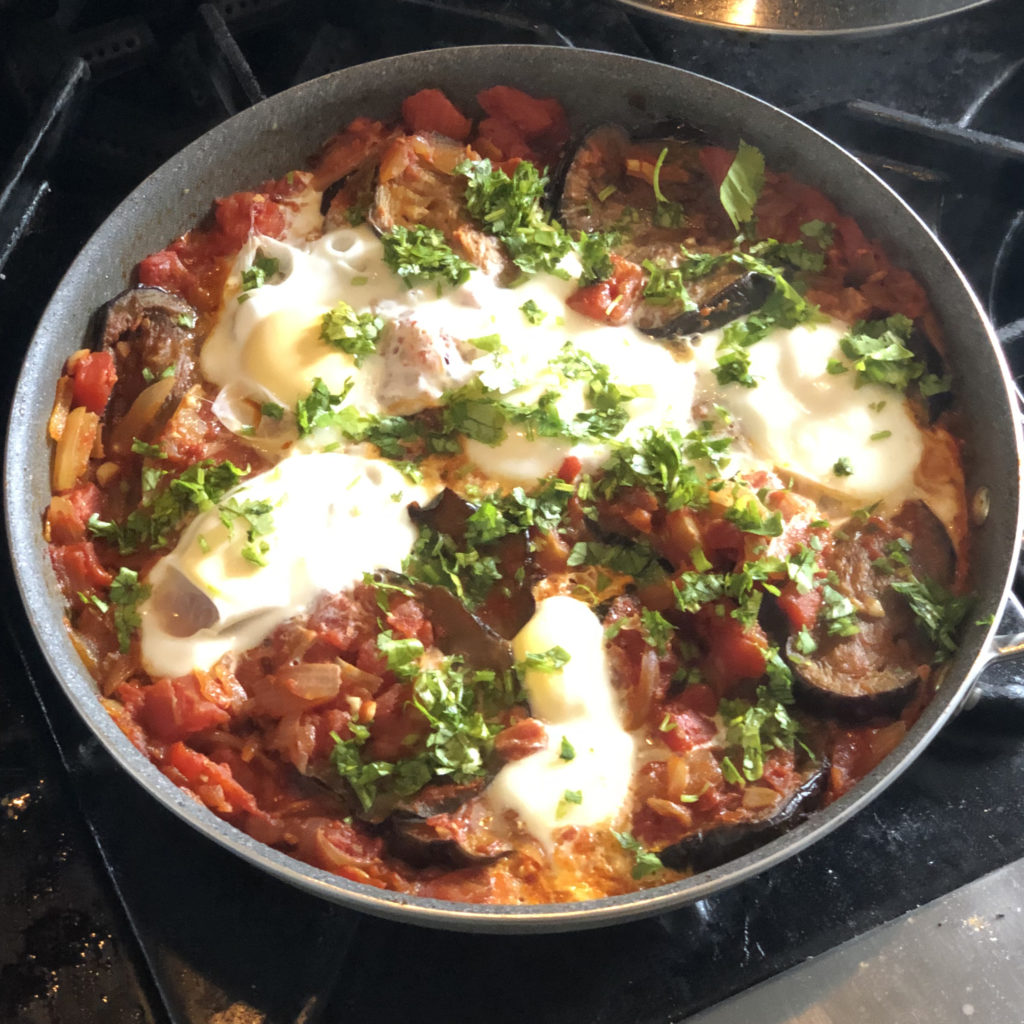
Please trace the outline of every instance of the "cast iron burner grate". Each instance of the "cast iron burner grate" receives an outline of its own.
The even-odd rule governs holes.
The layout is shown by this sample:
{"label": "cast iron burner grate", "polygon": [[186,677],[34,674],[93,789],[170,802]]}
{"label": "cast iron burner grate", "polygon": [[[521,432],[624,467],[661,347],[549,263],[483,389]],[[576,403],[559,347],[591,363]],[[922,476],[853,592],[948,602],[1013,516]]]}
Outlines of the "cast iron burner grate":
{"label": "cast iron burner grate", "polygon": [[[0,604],[7,627],[0,639],[9,669],[0,707],[0,1019],[82,1021],[109,1019],[205,1023],[234,1003],[247,1020],[448,1019],[629,1022],[677,1020],[1024,854],[1024,688],[1008,668],[985,677],[986,700],[951,724],[910,770],[867,810],[810,850],[738,888],[661,918],[571,938],[462,937],[384,923],[324,904],[256,872],[198,836],[143,794],[92,738],[53,681],[30,635],[8,568]],[[0,312],[12,364],[16,364],[58,279],[88,235],[140,179],[204,130],[268,94],[356,62],[429,47],[487,42],[527,42],[606,49],[665,61],[738,85],[798,114],[853,150],[903,194],[950,247],[989,310],[1019,377],[1024,375],[1024,205],[1021,103],[1024,96],[1024,7],[1008,0],[914,31],[847,41],[756,39],[637,15],[614,3],[565,5],[551,0],[382,0],[371,6],[316,0],[221,0],[215,3],[46,0],[1,0],[0,151],[13,154],[0,182]],[[1013,609],[1005,629],[1024,627]],[[9,406],[14,374],[1,385]]]}

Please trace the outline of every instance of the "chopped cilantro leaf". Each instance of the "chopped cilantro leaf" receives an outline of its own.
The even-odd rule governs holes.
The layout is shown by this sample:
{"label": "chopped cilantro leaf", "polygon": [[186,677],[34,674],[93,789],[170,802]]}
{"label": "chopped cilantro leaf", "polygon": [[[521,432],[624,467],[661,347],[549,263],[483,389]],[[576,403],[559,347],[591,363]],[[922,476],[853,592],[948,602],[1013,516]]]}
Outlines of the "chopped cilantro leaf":
{"label": "chopped cilantro leaf", "polygon": [[423,644],[415,638],[395,639],[391,630],[387,630],[380,633],[377,638],[377,648],[386,657],[388,669],[401,678],[410,678],[418,672],[420,660],[424,653]]}
{"label": "chopped cilantro leaf", "polygon": [[132,453],[163,460],[166,456],[162,448],[157,444],[149,444],[136,437],[132,440],[131,449]]}
{"label": "chopped cilantro leaf", "polygon": [[538,325],[544,320],[547,315],[545,311],[541,309],[533,299],[529,299],[519,307],[527,321],[532,325]]}
{"label": "chopped cilantro leaf", "polygon": [[915,616],[931,640],[938,645],[937,660],[946,660],[958,647],[956,634],[970,609],[974,599],[969,595],[956,596],[938,583],[930,580],[920,580],[910,574],[910,578],[892,582],[892,588],[906,598]]}
{"label": "chopped cilantro leaf", "polygon": [[[883,319],[856,323],[850,333],[840,340],[840,347],[858,373],[858,383],[875,383],[889,386],[904,392],[910,384],[924,375],[924,365],[913,354],[906,344],[913,329],[913,322],[906,316],[897,314]],[[927,386],[931,387],[931,377]]]}
{"label": "chopped cilantro leaf", "polygon": [[468,343],[481,350],[490,353],[494,353],[499,351],[503,348],[500,334],[496,333],[488,335],[468,339]]}
{"label": "chopped cilantro leaf", "polygon": [[137,605],[148,598],[151,588],[147,585],[140,584],[137,572],[121,566],[111,585],[109,597],[113,610],[114,623],[120,651],[125,654],[129,651],[134,631],[142,624]]}
{"label": "chopped cilantro leaf", "polygon": [[518,672],[534,671],[549,674],[560,670],[571,660],[568,652],[560,646],[555,646],[543,652],[527,652],[522,662],[518,663],[516,667]]}
{"label": "chopped cilantro leaf", "polygon": [[635,855],[635,865],[632,871],[633,878],[638,880],[662,870],[664,866],[656,853],[643,847],[630,832],[611,831],[622,848]]}
{"label": "chopped cilantro leaf", "polygon": [[844,456],[836,460],[832,468],[833,475],[837,477],[844,477],[852,475],[854,471],[851,461],[848,457]]}
{"label": "chopped cilantro leaf", "polygon": [[398,225],[380,237],[384,250],[383,257],[385,264],[410,287],[435,279],[445,281],[452,286],[458,286],[466,281],[474,267],[453,252],[440,230],[419,225],[412,228]]}
{"label": "chopped cilantro leaf", "polygon": [[611,249],[617,241],[616,234],[603,234],[599,232],[580,232],[576,248],[581,266],[580,285],[584,286],[608,279],[614,275],[614,267],[611,257]]}
{"label": "chopped cilantro leaf", "polygon": [[729,331],[735,324],[729,324],[723,332],[723,337],[716,350],[716,366],[713,370],[714,376],[720,385],[735,383],[747,388],[757,387],[757,382],[750,372],[750,357],[747,347],[745,331]]}
{"label": "chopped cilantro leaf", "polygon": [[499,238],[505,245],[514,262],[524,273],[533,274],[543,271],[559,273],[558,263],[571,247],[571,241],[559,223],[545,217],[542,205],[547,180],[530,161],[521,161],[510,176],[503,170],[493,168],[489,159],[475,161],[464,161],[456,166],[455,172],[466,177],[466,202],[470,215],[487,231]]}
{"label": "chopped cilantro leaf", "polygon": [[819,614],[819,621],[823,623],[829,635],[848,636],[857,634],[859,630],[856,611],[851,601],[831,585],[827,583],[822,586],[822,595],[823,601]]}
{"label": "chopped cilantro leaf", "polygon": [[275,258],[263,256],[262,250],[257,250],[256,257],[250,267],[243,271],[241,281],[243,294],[239,295],[239,302],[243,301],[249,297],[247,293],[263,286],[268,278],[277,273],[279,266],[279,261]]}
{"label": "chopped cilantro leaf", "polygon": [[573,760],[576,755],[575,749],[566,736],[562,736],[559,754],[560,759],[567,762]]}
{"label": "chopped cilantro leaf", "polygon": [[[758,781],[763,775],[765,754],[772,749],[792,750],[800,727],[787,709],[793,703],[792,688],[792,674],[774,648],[769,651],[767,662],[770,684],[757,687],[756,702],[752,704],[743,700],[721,700],[718,711],[726,723],[726,747],[739,748],[742,777],[729,758],[723,758],[723,773],[728,781],[737,783]],[[724,770],[727,759],[737,774],[732,777]]]}
{"label": "chopped cilantro leaf", "polygon": [[664,656],[667,650],[667,646],[675,631],[671,623],[658,612],[644,607],[641,611],[641,622],[646,643],[655,650],[659,656]]}
{"label": "chopped cilantro leaf", "polygon": [[322,317],[320,335],[321,340],[355,357],[355,366],[360,366],[366,356],[374,353],[384,325],[383,318],[369,312],[356,313],[352,306],[342,300]]}
{"label": "chopped cilantro leaf", "polygon": [[763,155],[758,149],[741,140],[737,153],[721,185],[719,194],[722,205],[737,231],[753,217],[754,209],[764,184],[765,164]]}
{"label": "chopped cilantro leaf", "polygon": [[683,271],[678,267],[673,267],[645,258],[641,264],[649,276],[643,290],[644,298],[653,305],[667,305],[678,302],[682,309],[692,311],[698,308],[697,304],[690,296],[686,286]]}

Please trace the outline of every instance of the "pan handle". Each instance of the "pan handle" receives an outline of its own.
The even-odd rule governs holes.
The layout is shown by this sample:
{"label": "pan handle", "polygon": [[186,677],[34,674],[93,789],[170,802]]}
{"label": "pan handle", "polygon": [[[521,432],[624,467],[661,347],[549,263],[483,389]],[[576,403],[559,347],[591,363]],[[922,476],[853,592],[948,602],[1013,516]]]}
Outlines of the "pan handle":
{"label": "pan handle", "polygon": [[982,701],[1005,714],[1008,719],[1018,720],[1024,707],[1024,679],[1015,662],[1024,657],[1024,605],[1011,591],[998,632],[992,639],[975,674],[976,681],[961,706],[961,710],[969,710]]}
{"label": "pan handle", "polygon": [[992,639],[981,667],[981,672],[991,666],[1014,660],[1024,654],[1024,606],[1012,591],[1009,595],[1001,626],[1009,626],[1011,631],[997,633]]}

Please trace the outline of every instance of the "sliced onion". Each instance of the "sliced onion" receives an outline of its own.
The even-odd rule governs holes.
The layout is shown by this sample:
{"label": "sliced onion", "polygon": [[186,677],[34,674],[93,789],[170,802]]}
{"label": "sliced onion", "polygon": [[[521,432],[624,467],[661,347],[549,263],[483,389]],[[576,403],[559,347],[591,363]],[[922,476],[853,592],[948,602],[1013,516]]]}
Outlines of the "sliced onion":
{"label": "sliced onion", "polygon": [[63,434],[70,409],[73,395],[73,381],[71,377],[66,375],[59,378],[57,383],[54,403],[48,425],[48,435],[55,442],[60,440]]}
{"label": "sliced onion", "polygon": [[647,807],[660,817],[672,818],[688,828],[692,823],[692,815],[689,809],[672,801],[659,797],[649,797],[646,802]]}
{"label": "sliced onion", "polygon": [[341,670],[336,663],[318,663],[308,664],[304,663],[283,670],[278,677],[283,686],[296,696],[306,700],[315,701],[329,700],[337,696],[341,685]]}
{"label": "sliced onion", "polygon": [[762,786],[749,785],[744,789],[742,801],[743,807],[748,810],[760,810],[773,807],[781,800],[781,794],[770,788]]}
{"label": "sliced onion", "polygon": [[70,411],[61,438],[57,443],[54,459],[52,480],[53,490],[59,492],[71,489],[87,469],[98,429],[99,420],[95,414],[80,406]]}
{"label": "sliced onion", "polygon": [[341,659],[335,659],[345,684],[362,686],[375,694],[382,684],[384,680],[379,676],[363,670],[352,664]]}
{"label": "sliced onion", "polygon": [[123,418],[114,429],[110,441],[110,451],[116,454],[124,454],[130,451],[133,438],[143,436],[151,425],[174,388],[175,378],[171,376],[156,381],[140,392]]}

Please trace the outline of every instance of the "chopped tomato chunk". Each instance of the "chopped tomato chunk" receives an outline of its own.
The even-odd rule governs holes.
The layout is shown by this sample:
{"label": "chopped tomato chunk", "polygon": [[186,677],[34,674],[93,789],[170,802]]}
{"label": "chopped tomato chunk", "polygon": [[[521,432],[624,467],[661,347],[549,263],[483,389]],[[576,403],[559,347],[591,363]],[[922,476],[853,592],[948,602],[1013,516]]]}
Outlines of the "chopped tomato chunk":
{"label": "chopped tomato chunk", "polygon": [[639,266],[612,253],[613,274],[608,278],[580,288],[566,299],[568,306],[585,316],[598,321],[618,325],[628,320],[631,315],[643,282],[643,272]]}
{"label": "chopped tomato chunk", "polygon": [[142,690],[143,701],[137,716],[139,722],[158,738],[167,741],[182,740],[194,733],[227,723],[230,719],[229,713],[201,695],[195,676],[188,676],[174,679],[162,678]]}
{"label": "chopped tomato chunk", "polygon": [[799,593],[794,582],[790,582],[783,587],[777,600],[780,608],[784,611],[794,631],[812,627],[816,621],[822,602],[822,593],[817,590],[811,590],[804,594]]}
{"label": "chopped tomato chunk", "polygon": [[459,141],[464,141],[469,135],[472,125],[471,121],[462,114],[440,89],[424,89],[403,100],[402,109],[403,119],[410,131],[418,133],[435,132]]}
{"label": "chopped tomato chunk", "polygon": [[76,362],[73,372],[73,405],[82,405],[99,416],[104,412],[111,392],[117,380],[112,354],[105,352],[90,352]]}

